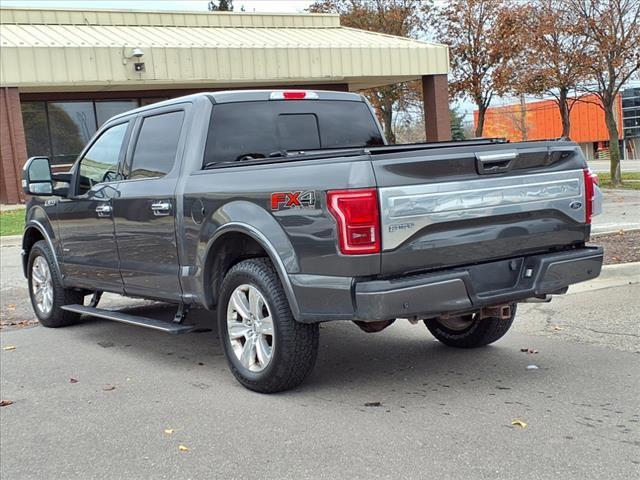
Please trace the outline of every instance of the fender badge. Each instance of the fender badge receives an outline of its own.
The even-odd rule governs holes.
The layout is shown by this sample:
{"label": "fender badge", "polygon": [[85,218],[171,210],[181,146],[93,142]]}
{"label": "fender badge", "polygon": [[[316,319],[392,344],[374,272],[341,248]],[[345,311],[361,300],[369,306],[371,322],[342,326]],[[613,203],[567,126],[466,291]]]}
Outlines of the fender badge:
{"label": "fender badge", "polygon": [[576,210],[580,209],[583,205],[581,201],[574,201],[569,204],[570,208]]}
{"label": "fender badge", "polygon": [[296,208],[315,208],[315,191],[293,191],[291,192],[275,192],[271,194],[271,209],[275,211],[276,210]]}

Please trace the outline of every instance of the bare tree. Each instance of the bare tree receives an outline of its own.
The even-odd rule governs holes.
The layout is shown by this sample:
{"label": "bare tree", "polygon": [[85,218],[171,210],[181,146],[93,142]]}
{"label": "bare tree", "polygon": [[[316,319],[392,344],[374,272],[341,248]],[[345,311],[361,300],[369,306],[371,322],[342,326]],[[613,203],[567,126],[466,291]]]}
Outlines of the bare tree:
{"label": "bare tree", "polygon": [[587,53],[591,58],[589,64],[590,75],[593,80],[593,85],[586,86],[585,90],[595,94],[604,113],[609,136],[610,168],[612,185],[619,187],[622,183],[620,164],[619,132],[615,113],[617,98],[623,85],[640,72],[640,0],[567,0],[567,5],[573,10],[581,28],[581,33],[588,41]]}

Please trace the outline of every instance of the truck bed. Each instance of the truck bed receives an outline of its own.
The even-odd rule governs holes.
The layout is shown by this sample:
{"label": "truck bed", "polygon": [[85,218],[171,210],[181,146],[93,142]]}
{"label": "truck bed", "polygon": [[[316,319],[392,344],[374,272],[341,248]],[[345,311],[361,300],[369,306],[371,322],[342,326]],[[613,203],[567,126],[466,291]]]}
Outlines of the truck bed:
{"label": "truck bed", "polygon": [[[591,226],[585,223],[584,174],[586,163],[578,145],[565,140],[511,143],[500,139],[480,139],[460,142],[443,142],[290,152],[283,157],[254,160],[245,163],[257,165],[284,163],[291,165],[310,162],[299,174],[323,170],[319,165],[370,160],[375,182],[379,198],[382,250],[379,273],[384,276],[433,270],[559,250],[567,250],[583,245],[589,236]],[[217,167],[238,166],[237,162]]]}

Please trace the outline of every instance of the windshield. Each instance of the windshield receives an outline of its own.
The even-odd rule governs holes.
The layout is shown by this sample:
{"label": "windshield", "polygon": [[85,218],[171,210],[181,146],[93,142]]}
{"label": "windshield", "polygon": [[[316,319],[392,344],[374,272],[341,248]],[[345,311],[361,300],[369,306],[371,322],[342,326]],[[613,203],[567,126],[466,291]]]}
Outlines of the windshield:
{"label": "windshield", "polygon": [[281,101],[241,102],[215,105],[213,109],[205,151],[204,165],[214,164],[280,156],[286,151],[300,151],[324,148],[341,148],[375,146],[385,144],[373,116],[364,102],[311,100],[291,101]]}

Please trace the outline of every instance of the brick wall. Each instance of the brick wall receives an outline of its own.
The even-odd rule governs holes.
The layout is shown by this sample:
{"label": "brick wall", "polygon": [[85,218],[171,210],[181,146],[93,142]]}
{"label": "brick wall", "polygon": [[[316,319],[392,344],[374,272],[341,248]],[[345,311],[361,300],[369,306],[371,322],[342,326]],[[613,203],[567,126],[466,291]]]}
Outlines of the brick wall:
{"label": "brick wall", "polygon": [[21,170],[27,159],[26,144],[20,104],[20,96],[17,88],[7,87],[0,87],[0,203],[7,204],[12,204],[24,202],[24,196],[21,186]]}

